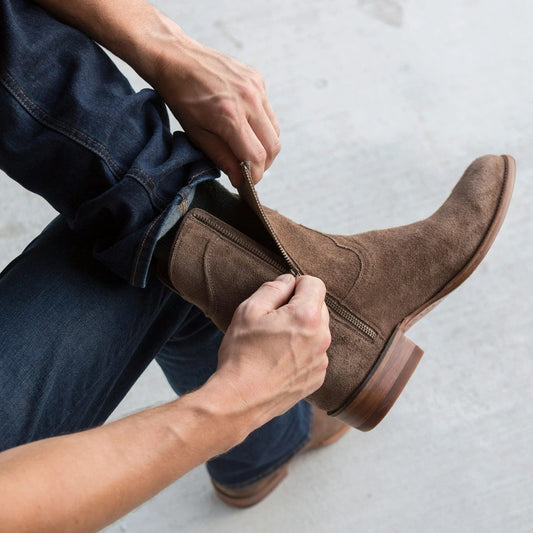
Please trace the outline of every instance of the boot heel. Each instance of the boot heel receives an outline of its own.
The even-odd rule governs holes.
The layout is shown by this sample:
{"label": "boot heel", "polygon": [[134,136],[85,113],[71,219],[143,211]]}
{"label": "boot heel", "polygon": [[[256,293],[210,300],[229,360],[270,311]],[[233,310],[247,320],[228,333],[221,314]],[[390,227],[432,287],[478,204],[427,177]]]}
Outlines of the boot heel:
{"label": "boot heel", "polygon": [[402,391],[421,358],[424,351],[406,337],[401,330],[397,330],[383,351],[374,369],[362,384],[348,404],[335,412],[329,414],[362,431],[372,430],[384,417],[390,409]]}

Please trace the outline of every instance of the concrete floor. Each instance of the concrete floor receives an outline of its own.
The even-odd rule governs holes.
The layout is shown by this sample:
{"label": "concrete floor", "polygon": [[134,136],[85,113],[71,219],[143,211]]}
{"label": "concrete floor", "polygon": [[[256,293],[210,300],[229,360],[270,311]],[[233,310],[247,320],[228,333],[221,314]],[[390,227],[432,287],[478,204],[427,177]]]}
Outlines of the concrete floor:
{"label": "concrete floor", "polygon": [[[451,0],[447,2],[425,2],[421,0],[271,0],[178,2],[159,0],[154,2],[195,38],[255,66],[264,73],[271,102],[281,123],[283,150],[259,189],[264,203],[301,222],[321,230],[348,233],[406,223],[429,215],[445,198],[470,161],[483,153],[510,153],[517,158],[518,178],[509,215],[492,250],[475,275],[411,330],[410,337],[427,351],[408,386],[386,420],[369,434],[353,431],[332,447],[294,460],[288,479],[261,505],[241,512],[230,509],[215,499],[205,469],[196,469],[137,510],[106,529],[106,533],[235,532],[533,532],[533,362],[526,340],[533,330],[532,275],[533,135],[532,48],[533,4],[517,0]],[[43,201],[0,177],[0,262],[6,265],[54,213]],[[116,417],[173,397],[158,368],[152,365],[119,407]],[[144,85],[133,72],[122,66],[136,88]]]}

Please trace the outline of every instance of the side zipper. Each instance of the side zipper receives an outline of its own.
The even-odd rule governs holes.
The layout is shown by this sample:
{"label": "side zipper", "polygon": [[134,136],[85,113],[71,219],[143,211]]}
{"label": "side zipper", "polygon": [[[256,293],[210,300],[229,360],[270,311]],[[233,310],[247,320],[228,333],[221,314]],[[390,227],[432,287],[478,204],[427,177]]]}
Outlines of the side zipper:
{"label": "side zipper", "polygon": [[329,309],[349,322],[361,332],[372,340],[373,340],[377,337],[377,333],[374,329],[343,306],[335,301],[329,294],[326,294],[325,300],[326,304]]}
{"label": "side zipper", "polygon": [[[254,186],[248,162],[242,162],[241,165],[243,176],[248,187],[248,191],[252,196],[254,204],[251,208],[255,211],[254,207],[259,211],[258,215],[274,241],[279,251],[286,263],[283,267],[260,250],[255,249],[251,250],[248,244],[243,241],[241,246],[258,255],[277,268],[283,271],[287,265],[295,278],[305,274],[292,259],[280,241],[263,209]],[[325,301],[328,308],[337,315],[352,325],[367,337],[372,340],[376,338],[378,334],[376,330],[335,300],[330,294],[326,294]],[[236,237],[233,233],[229,232],[224,228],[221,228],[220,232],[235,241]],[[212,220],[204,222],[211,224]]]}
{"label": "side zipper", "polygon": [[[283,263],[258,247],[251,244],[246,240],[240,237],[233,228],[231,230],[223,225],[218,223],[207,213],[205,215],[200,211],[193,214],[195,218],[232,242],[236,244],[281,272],[285,272],[290,265],[289,261]],[[350,323],[362,333],[372,340],[376,338],[377,332],[367,324],[339,303],[330,295],[326,294],[325,301],[327,306],[331,311]],[[298,269],[297,275],[292,268],[289,272],[297,277],[304,274]]]}
{"label": "side zipper", "polygon": [[261,220],[267,229],[290,269],[290,273],[297,277],[303,275],[303,273],[289,255],[281,243],[270,222],[263,209],[254,186],[248,162],[242,162],[241,165],[243,176],[248,186],[248,190],[252,194],[255,206],[259,209]]}
{"label": "side zipper", "polygon": [[285,272],[288,266],[258,247],[251,244],[246,240],[235,233],[237,230],[231,230],[223,225],[216,222],[208,213],[204,214],[200,211],[191,212],[195,218],[211,228],[221,235],[270,265],[281,272]]}

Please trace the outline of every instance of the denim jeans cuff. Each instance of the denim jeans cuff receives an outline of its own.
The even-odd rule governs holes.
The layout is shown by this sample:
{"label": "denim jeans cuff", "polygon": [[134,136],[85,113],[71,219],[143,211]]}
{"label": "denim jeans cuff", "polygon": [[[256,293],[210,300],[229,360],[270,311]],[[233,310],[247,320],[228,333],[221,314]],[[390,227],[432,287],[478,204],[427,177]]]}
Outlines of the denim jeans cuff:
{"label": "denim jeans cuff", "polygon": [[137,258],[131,272],[130,283],[135,286],[145,287],[147,283],[155,248],[159,240],[173,229],[179,221],[187,212],[194,196],[195,187],[201,182],[218,178],[219,174],[217,170],[209,167],[205,172],[197,176],[186,186],[179,191],[174,199],[162,213],[154,219],[150,226],[145,230],[144,237],[140,242],[137,253]]}

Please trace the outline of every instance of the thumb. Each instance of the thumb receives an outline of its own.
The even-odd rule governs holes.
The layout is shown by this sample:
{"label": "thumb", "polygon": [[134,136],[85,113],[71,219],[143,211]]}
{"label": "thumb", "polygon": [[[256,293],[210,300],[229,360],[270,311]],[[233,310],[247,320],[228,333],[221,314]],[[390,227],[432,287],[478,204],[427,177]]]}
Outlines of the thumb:
{"label": "thumb", "polygon": [[261,314],[265,314],[277,309],[288,302],[293,294],[296,282],[295,276],[289,274],[283,274],[274,280],[264,283],[248,300],[252,307]]}

